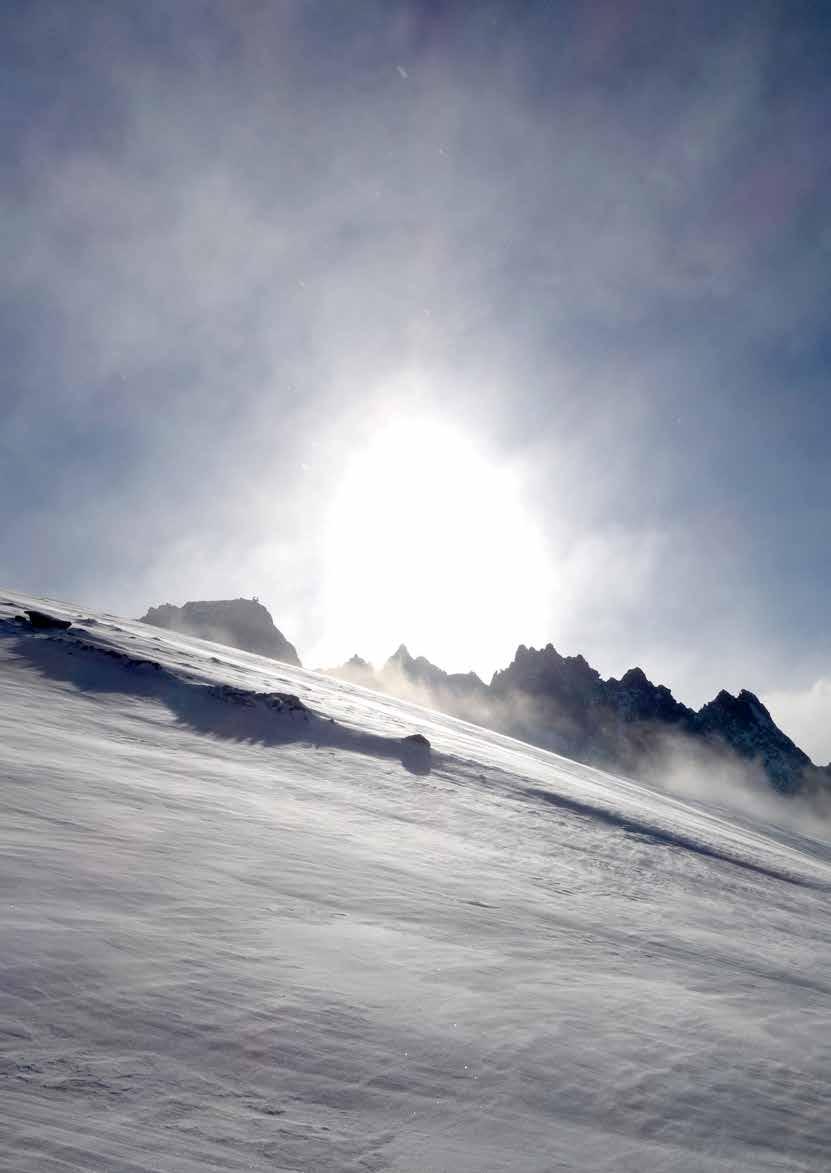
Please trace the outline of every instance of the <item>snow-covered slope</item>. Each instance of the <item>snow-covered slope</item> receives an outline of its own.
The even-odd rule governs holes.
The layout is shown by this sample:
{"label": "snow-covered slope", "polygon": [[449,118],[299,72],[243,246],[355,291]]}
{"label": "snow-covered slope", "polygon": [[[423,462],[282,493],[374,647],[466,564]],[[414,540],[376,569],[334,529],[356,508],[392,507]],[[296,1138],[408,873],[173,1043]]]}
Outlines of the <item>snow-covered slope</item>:
{"label": "snow-covered slope", "polygon": [[[310,672],[108,616],[6,594],[0,598],[0,1165],[17,1173],[392,1170],[410,1173],[827,1169],[831,1140],[831,969],[831,852],[827,842],[705,811],[480,729]],[[12,619],[26,605],[74,620],[66,633],[31,632]],[[414,732],[430,738],[431,754],[401,740]],[[311,713],[276,694],[296,694]]]}

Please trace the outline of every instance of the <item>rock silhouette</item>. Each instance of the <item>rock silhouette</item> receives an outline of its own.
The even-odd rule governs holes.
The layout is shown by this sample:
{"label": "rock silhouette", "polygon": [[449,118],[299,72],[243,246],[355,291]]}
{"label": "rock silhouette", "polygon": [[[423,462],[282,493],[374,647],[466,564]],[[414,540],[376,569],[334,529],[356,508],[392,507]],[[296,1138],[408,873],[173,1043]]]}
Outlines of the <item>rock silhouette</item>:
{"label": "rock silhouette", "polygon": [[190,601],[179,607],[167,603],[149,609],[140,621],[159,627],[224,644],[246,651],[266,656],[296,666],[301,666],[297,651],[276,626],[268,610],[255,599],[234,599],[236,600]]}

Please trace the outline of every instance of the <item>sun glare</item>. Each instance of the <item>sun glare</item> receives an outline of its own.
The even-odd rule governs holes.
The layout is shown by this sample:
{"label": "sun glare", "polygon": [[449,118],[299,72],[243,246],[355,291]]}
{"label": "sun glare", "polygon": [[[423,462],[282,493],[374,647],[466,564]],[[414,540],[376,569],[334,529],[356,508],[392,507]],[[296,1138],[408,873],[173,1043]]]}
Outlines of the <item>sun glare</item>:
{"label": "sun glare", "polygon": [[[522,501],[518,476],[487,458],[465,434],[441,423],[420,419],[382,425],[348,464],[330,511],[327,541],[327,628],[334,640],[326,645],[349,654],[355,651],[377,663],[389,656],[402,641],[416,654],[424,654],[449,670],[475,669],[486,674],[511,656],[521,633],[543,629],[549,597],[549,574],[542,538]],[[340,641],[350,639],[348,650]]]}

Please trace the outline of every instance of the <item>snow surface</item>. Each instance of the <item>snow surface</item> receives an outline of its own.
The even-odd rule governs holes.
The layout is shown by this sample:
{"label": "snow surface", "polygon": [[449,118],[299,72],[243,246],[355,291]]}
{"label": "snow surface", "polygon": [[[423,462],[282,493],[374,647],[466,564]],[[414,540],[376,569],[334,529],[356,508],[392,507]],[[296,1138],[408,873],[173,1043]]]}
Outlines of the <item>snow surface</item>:
{"label": "snow surface", "polygon": [[[8,594],[0,597],[0,1165],[18,1173],[393,1170],[403,1173],[578,1170],[826,1170],[831,1150],[831,1104],[826,1082],[831,1058],[831,849],[826,841],[704,810],[487,731],[330,678],[114,617]],[[75,622],[67,633],[31,633],[11,619],[24,606],[37,606]],[[410,749],[400,739],[416,732],[429,737],[433,753]],[[311,713],[279,699],[297,695]]]}

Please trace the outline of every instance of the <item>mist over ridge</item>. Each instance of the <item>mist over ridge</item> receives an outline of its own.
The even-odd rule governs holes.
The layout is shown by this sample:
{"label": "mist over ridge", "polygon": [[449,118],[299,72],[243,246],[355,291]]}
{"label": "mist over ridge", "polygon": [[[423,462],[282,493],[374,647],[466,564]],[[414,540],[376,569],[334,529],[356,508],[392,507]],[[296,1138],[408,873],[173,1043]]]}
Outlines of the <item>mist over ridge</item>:
{"label": "mist over ridge", "polygon": [[[519,645],[511,663],[486,683],[474,673],[448,673],[422,656],[413,657],[403,642],[379,669],[357,655],[341,665],[324,670],[327,674],[456,716],[602,768],[688,787],[698,778],[710,780],[712,797],[729,795],[731,789],[768,786],[781,795],[801,796],[831,807],[831,765],[819,767],[776,724],[761,699],[745,688],[735,696],[724,689],[696,711],[677,700],[666,686],[653,684],[640,667],[632,667],[619,678],[604,679],[581,654],[563,657],[551,643],[540,649]],[[141,621],[251,651],[300,666],[296,649],[276,627],[268,610],[256,599],[242,598],[151,607]]]}

